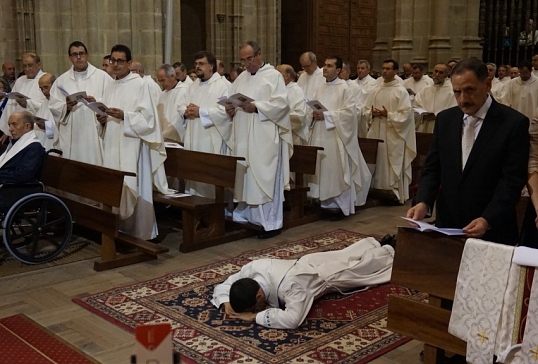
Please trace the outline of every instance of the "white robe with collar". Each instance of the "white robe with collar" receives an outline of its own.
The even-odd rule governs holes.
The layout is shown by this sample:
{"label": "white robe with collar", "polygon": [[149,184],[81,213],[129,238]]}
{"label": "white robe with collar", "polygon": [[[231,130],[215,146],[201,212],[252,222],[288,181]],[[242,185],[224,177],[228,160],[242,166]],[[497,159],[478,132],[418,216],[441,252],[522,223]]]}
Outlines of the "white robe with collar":
{"label": "white robe with collar", "polygon": [[531,120],[534,115],[534,111],[538,106],[538,77],[532,74],[529,80],[524,81],[519,77],[513,78],[509,85],[508,98],[511,107],[525,115]]}
{"label": "white robe with collar", "polygon": [[384,106],[388,112],[388,118],[380,117],[373,118],[367,136],[369,138],[384,140],[384,143],[379,143],[377,156],[376,167],[372,183],[372,188],[392,191],[400,203],[404,203],[409,197],[409,186],[412,176],[411,163],[416,156],[416,142],[414,116],[409,95],[407,91],[397,80],[384,84],[370,93],[363,107],[363,114],[370,119],[372,106],[383,111]]}
{"label": "white robe with collar", "polygon": [[19,77],[16,81],[12,89],[12,92],[18,92],[30,98],[27,100],[27,107],[25,108],[21,107],[15,100],[8,100],[0,118],[0,130],[6,134],[11,135],[8,126],[8,118],[14,113],[20,111],[27,111],[34,115],[35,115],[41,106],[42,102],[47,99],[40,90],[38,82],[40,78],[44,73],[40,69],[34,79],[28,79],[26,75]]}
{"label": "white robe with collar", "polygon": [[[421,108],[436,115],[442,111],[457,105],[456,99],[455,99],[451,83],[447,82],[448,77],[442,85],[433,84],[426,87],[415,96],[414,105],[417,108]],[[421,115],[416,124],[416,132],[433,133],[435,122],[424,122]]]}
{"label": "white robe with collar", "polygon": [[375,239],[370,237],[358,241],[346,248],[341,250],[308,254],[297,260],[288,260],[266,259],[255,260],[243,266],[239,272],[231,276],[223,283],[215,287],[212,302],[218,308],[222,303],[229,302],[229,293],[231,285],[236,281],[243,278],[252,278],[258,282],[265,294],[268,308],[258,313],[256,317],[256,323],[265,327],[279,329],[296,329],[306,318],[314,301],[328,292],[347,291],[361,287],[380,284],[388,282],[390,278],[394,253],[394,249],[388,245],[381,247]]}
{"label": "white robe with collar", "polygon": [[187,96],[189,88],[189,85],[179,81],[174,88],[170,90],[164,90],[160,95],[157,102],[157,109],[160,126],[162,133],[164,139],[169,139],[179,143],[184,141],[185,129],[183,123],[182,112],[187,104]]}
{"label": "white robe with collar", "polygon": [[39,128],[35,122],[34,127],[34,131],[39,141],[46,150],[56,148],[56,144],[58,140],[58,130],[52,114],[49,108],[49,100],[45,99],[40,108],[37,112],[35,116],[45,119],[45,130]]}
{"label": "white robe with collar", "polygon": [[415,94],[415,95],[422,91],[425,87],[433,84],[433,80],[427,75],[423,75],[421,79],[418,81],[414,81],[416,80],[412,77],[408,78],[409,79],[404,80],[404,87],[407,89],[411,89]]}
{"label": "white robe with collar", "polygon": [[63,152],[63,158],[73,159],[82,162],[101,166],[103,162],[102,147],[99,131],[100,127],[95,117],[95,113],[81,102],[77,103],[68,114],[66,103],[66,95],[57,87],[61,85],[70,94],[82,91],[86,91],[87,96],[93,96],[98,102],[102,101],[104,89],[114,81],[108,74],[88,63],[86,78],[76,81],[73,67],[57,78],[52,87],[50,93],[49,107],[58,127],[59,134],[58,139],[58,146]]}
{"label": "white robe with collar", "polygon": [[310,75],[305,72],[302,73],[297,82],[297,83],[302,89],[306,98],[309,99],[313,99],[315,93],[320,86],[325,82],[325,78],[323,77],[323,73],[322,69],[318,67],[314,72]]}
{"label": "white robe with collar", "polygon": [[162,90],[158,83],[149,75],[144,75],[143,79],[148,85],[150,89],[150,92],[152,96],[155,103],[157,103],[162,92]]}
{"label": "white robe with collar", "polygon": [[308,110],[310,109],[307,105],[304,99],[304,92],[298,85],[296,82],[290,82],[286,87],[288,94],[288,98],[290,105],[290,116],[293,138],[293,145],[302,145],[308,143],[309,133],[309,114]]}

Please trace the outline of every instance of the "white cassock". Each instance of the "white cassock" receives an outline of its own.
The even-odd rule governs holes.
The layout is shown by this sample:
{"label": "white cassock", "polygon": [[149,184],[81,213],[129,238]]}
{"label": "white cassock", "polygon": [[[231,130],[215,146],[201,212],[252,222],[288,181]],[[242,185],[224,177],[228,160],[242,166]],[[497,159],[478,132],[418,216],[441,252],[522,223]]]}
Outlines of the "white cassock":
{"label": "white cassock", "polygon": [[59,133],[58,146],[63,152],[62,157],[82,162],[101,166],[103,162],[102,142],[99,136],[100,127],[94,112],[81,102],[78,103],[67,113],[66,95],[57,87],[61,85],[70,95],[84,90],[88,96],[93,96],[98,103],[103,99],[104,89],[114,81],[108,74],[88,63],[87,71],[79,72],[74,71],[73,67],[58,77],[51,88],[49,106],[51,111],[58,126]]}
{"label": "white cassock", "polygon": [[319,87],[325,82],[325,78],[323,77],[323,73],[322,69],[318,67],[310,76],[307,72],[303,72],[299,78],[297,82],[298,86],[303,90],[304,96],[308,99],[313,99],[315,93]]}
{"label": "white cassock", "polygon": [[[358,123],[358,136],[361,138],[366,138],[369,127],[371,121],[369,115],[363,115],[363,105],[368,97],[369,93],[378,87],[377,80],[368,75],[361,79],[357,78],[353,83],[357,84],[358,90],[354,92],[354,96],[356,107],[356,111]],[[351,90],[354,90],[353,86]]]}
{"label": "white cassock", "polygon": [[228,88],[229,91],[231,88],[232,83],[223,75],[224,76],[220,76],[222,80],[224,80],[225,83]]}
{"label": "white cassock", "polygon": [[49,108],[49,100],[45,99],[41,105],[35,116],[45,119],[45,130],[39,128],[35,122],[34,126],[34,130],[37,137],[39,141],[46,150],[56,148],[55,144],[58,139],[58,130],[52,114]]}
{"label": "white cassock", "polygon": [[[190,120],[184,120],[185,128],[185,134],[184,145],[185,149],[216,154],[230,154],[233,147],[232,138],[232,123],[226,112],[224,107],[218,104],[219,98],[228,96],[228,86],[225,79],[221,78],[218,73],[214,73],[211,78],[203,82],[199,78],[190,86],[187,98],[187,104],[193,104],[199,106],[199,111],[200,117]],[[187,180],[186,189],[188,193],[214,199],[214,186],[202,183]],[[180,113],[183,117],[185,109]]]}
{"label": "white cassock", "polygon": [[124,111],[124,121],[109,116],[103,134],[104,151],[103,165],[108,168],[136,173],[137,177],[125,177],[120,209],[120,216],[122,220],[122,230],[134,236],[144,239],[154,238],[157,234],[157,230],[152,197],[152,183],[162,193],[169,193],[166,182],[163,165],[166,155],[159,124],[156,115],[156,108],[150,93],[149,87],[138,74],[129,73],[125,78],[116,80],[107,87],[104,93],[103,102],[110,108],[118,108]]}
{"label": "white cassock", "polygon": [[341,250],[315,253],[306,255],[297,260],[259,259],[251,262],[242,267],[239,272],[231,276],[223,283],[215,287],[212,302],[217,307],[224,303],[229,301],[229,291],[233,283],[242,278],[251,278],[258,282],[264,293],[269,308],[258,313],[256,317],[256,323],[265,327],[277,329],[295,329],[302,324],[309,312],[314,301],[327,293],[347,291],[355,289],[389,282],[392,269],[394,250],[391,246],[386,245],[382,247],[374,238],[370,237],[358,241],[348,247]]}
{"label": "white cassock", "polygon": [[309,145],[323,147],[324,151],[319,151],[318,155],[315,175],[308,175],[306,179],[310,188],[309,197],[320,199],[322,208],[339,208],[345,216],[355,213],[355,205],[361,205],[365,203],[371,180],[371,174],[359,148],[357,136],[357,126],[355,114],[355,105],[353,101],[352,92],[343,80],[337,78],[321,86],[315,96],[329,111],[324,112],[325,121],[315,121],[310,133]]}
{"label": "white cassock", "polygon": [[412,77],[408,78],[409,79],[404,80],[404,87],[407,89],[411,89],[415,94],[415,95],[419,93],[421,91],[427,86],[433,84],[433,80],[427,75],[423,75],[421,79],[418,81],[414,81],[416,80]]}
{"label": "white cassock", "polygon": [[504,83],[509,84],[511,80],[512,79],[508,76],[505,77],[501,79],[499,77],[499,81],[503,82]]}
{"label": "white cassock", "polygon": [[508,95],[509,91],[509,86],[507,83],[501,82],[498,78],[494,78],[492,81],[491,94],[497,102],[501,103],[508,106],[510,104]]}
{"label": "white cassock", "polygon": [[367,75],[361,79],[357,78],[355,81],[352,81],[357,84],[360,88],[366,90],[367,92],[372,90],[377,87],[377,80],[370,76],[371,75]]}
{"label": "white cassock", "polygon": [[191,85],[194,81],[187,75],[184,81],[178,81],[186,85]]}
{"label": "white cassock", "polygon": [[[414,102],[414,107],[423,109],[436,115],[442,111],[457,105],[454,95],[452,85],[446,78],[444,83],[440,85],[434,84],[428,86],[416,95]],[[429,133],[433,133],[435,122],[425,122],[420,115],[419,119],[415,118],[417,132]]]}
{"label": "white cassock", "polygon": [[21,107],[15,100],[8,100],[0,118],[0,130],[6,134],[11,136],[8,126],[8,119],[13,113],[21,111],[27,111],[34,115],[35,115],[41,106],[42,102],[47,99],[40,90],[38,82],[40,77],[45,74],[40,69],[34,79],[28,79],[26,75],[19,77],[16,81],[12,89],[12,92],[18,92],[30,98],[27,100],[27,107],[25,108]]}
{"label": "white cassock", "polygon": [[236,179],[235,198],[240,203],[232,214],[235,221],[247,221],[264,227],[265,231],[275,230],[282,227],[283,217],[283,189],[289,189],[289,160],[292,154],[292,137],[287,92],[282,75],[269,64],[264,64],[254,76],[248,72],[242,72],[232,85],[232,90],[229,94],[241,93],[253,99],[258,112],[248,113],[238,109],[233,119],[233,136],[234,140],[233,155],[245,158],[247,167],[243,178]]}
{"label": "white cassock", "polygon": [[159,122],[163,137],[166,140],[171,140],[180,143],[184,141],[185,129],[183,123],[181,109],[184,113],[184,109],[187,104],[187,98],[189,87],[189,85],[182,82],[177,82],[176,86],[170,90],[164,90],[160,95],[157,102],[157,107]]}
{"label": "white cassock", "polygon": [[402,205],[409,197],[409,186],[412,175],[411,163],[416,156],[416,143],[414,117],[408,91],[395,80],[384,84],[370,94],[363,108],[363,114],[371,116],[371,106],[381,110],[385,107],[388,112],[388,118],[377,117],[373,119],[367,135],[368,138],[381,139],[385,143],[379,143],[375,171],[372,183],[372,188],[392,191]]}
{"label": "white cassock", "polygon": [[531,120],[534,115],[534,111],[538,105],[538,77],[531,74],[531,77],[526,81],[524,81],[519,77],[514,78],[510,83],[508,96],[511,107],[525,115]]}
{"label": "white cassock", "polygon": [[308,142],[309,130],[309,124],[308,120],[309,114],[308,112],[309,108],[304,99],[304,93],[303,91],[296,82],[289,82],[286,86],[290,108],[290,116],[293,138],[293,145],[304,145]]}
{"label": "white cassock", "polygon": [[155,104],[159,98],[159,97],[162,92],[162,90],[158,83],[149,75],[144,75],[143,79],[148,85],[152,96],[154,101]]}
{"label": "white cassock", "polygon": [[[381,76],[376,79],[376,81],[378,86],[380,86],[384,84],[384,78]],[[397,80],[400,85],[403,86],[404,86],[404,81],[399,75],[395,75],[395,80]]]}

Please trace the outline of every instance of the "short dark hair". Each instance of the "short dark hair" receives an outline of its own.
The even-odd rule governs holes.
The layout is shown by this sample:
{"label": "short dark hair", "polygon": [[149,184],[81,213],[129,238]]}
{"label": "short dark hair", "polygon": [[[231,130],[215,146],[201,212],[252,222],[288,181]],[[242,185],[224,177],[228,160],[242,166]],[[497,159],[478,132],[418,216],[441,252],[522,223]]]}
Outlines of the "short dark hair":
{"label": "short dark hair", "polygon": [[532,71],[532,64],[531,62],[527,60],[524,60],[519,63],[518,67],[521,72],[522,68],[527,68],[527,69]]}
{"label": "short dark hair", "polygon": [[416,63],[418,64],[413,64],[412,69],[419,69],[422,73],[424,70],[424,66],[421,64]]}
{"label": "short dark hair", "polygon": [[452,71],[452,76],[464,73],[464,72],[469,71],[473,72],[479,81],[485,81],[488,76],[488,70],[486,64],[474,56],[470,58],[459,61],[453,68]]}
{"label": "short dark hair", "polygon": [[388,63],[392,63],[393,65],[393,70],[397,70],[399,69],[399,65],[398,62],[393,59],[387,59],[383,61],[382,64]]}
{"label": "short dark hair", "polygon": [[243,44],[240,48],[241,49],[245,48],[246,46],[250,46],[255,54],[262,50],[261,49],[259,45],[254,41],[250,40],[249,40],[244,43]]}
{"label": "short dark hair", "polygon": [[111,55],[109,54],[107,55],[106,55],[102,58],[105,60],[109,60],[111,57]]}
{"label": "short dark hair", "polygon": [[174,62],[176,63],[172,64],[172,67],[174,67],[174,69],[178,68],[183,72],[187,71],[187,69],[185,65],[181,62]]}
{"label": "short dark hair", "polygon": [[118,45],[113,46],[111,50],[111,54],[115,52],[121,52],[125,54],[127,62],[132,60],[131,49],[125,45],[120,44],[116,44]]}
{"label": "short dark hair", "polygon": [[80,41],[75,41],[71,43],[68,48],[68,53],[69,57],[71,55],[70,50],[73,47],[83,47],[86,53],[88,53],[87,47]]}
{"label": "short dark hair", "polygon": [[[217,72],[217,69],[216,58],[211,52],[207,51],[201,51],[197,53],[196,53],[194,57],[195,62],[196,60],[204,58],[204,57],[207,58],[208,63],[212,65],[213,73]],[[220,62],[221,64],[223,63],[221,62]]]}
{"label": "short dark hair", "polygon": [[343,63],[343,59],[337,56],[333,55],[326,58],[329,60],[335,60],[335,64],[336,68],[338,68],[342,69]]}
{"label": "short dark hair", "polygon": [[236,313],[241,313],[253,308],[256,304],[256,296],[260,287],[258,283],[254,280],[250,278],[242,278],[233,283],[230,289],[229,297],[231,306]]}

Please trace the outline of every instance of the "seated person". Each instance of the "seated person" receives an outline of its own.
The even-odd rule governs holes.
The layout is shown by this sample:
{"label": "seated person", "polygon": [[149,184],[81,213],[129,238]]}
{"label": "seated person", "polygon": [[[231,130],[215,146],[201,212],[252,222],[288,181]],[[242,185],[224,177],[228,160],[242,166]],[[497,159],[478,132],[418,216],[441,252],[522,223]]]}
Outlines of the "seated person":
{"label": "seated person", "polygon": [[35,180],[39,178],[38,174],[41,168],[45,151],[38,139],[34,131],[34,118],[28,111],[14,112],[9,118],[8,123],[9,130],[11,134],[11,140],[5,152],[0,157],[0,184],[9,183],[25,183]]}
{"label": "seated person", "polygon": [[389,245],[382,246],[373,238],[365,238],[341,250],[315,253],[306,255],[296,260],[264,259],[256,260],[247,264],[237,273],[231,276],[224,282],[215,287],[212,302],[216,307],[224,306],[226,314],[233,318],[251,321],[268,328],[283,329],[296,329],[305,319],[315,299],[327,293],[367,286],[376,285],[389,282],[394,254],[394,248]]}

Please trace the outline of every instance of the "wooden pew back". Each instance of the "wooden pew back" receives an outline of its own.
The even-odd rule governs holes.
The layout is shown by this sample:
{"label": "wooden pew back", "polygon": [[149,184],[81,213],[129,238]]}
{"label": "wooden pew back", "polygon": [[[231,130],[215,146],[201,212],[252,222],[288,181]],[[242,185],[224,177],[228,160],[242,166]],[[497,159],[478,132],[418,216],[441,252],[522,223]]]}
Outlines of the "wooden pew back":
{"label": "wooden pew back", "polygon": [[362,138],[358,138],[359,142],[359,146],[362,154],[367,164],[376,164],[377,159],[378,143],[384,143],[384,141],[380,139]]}

